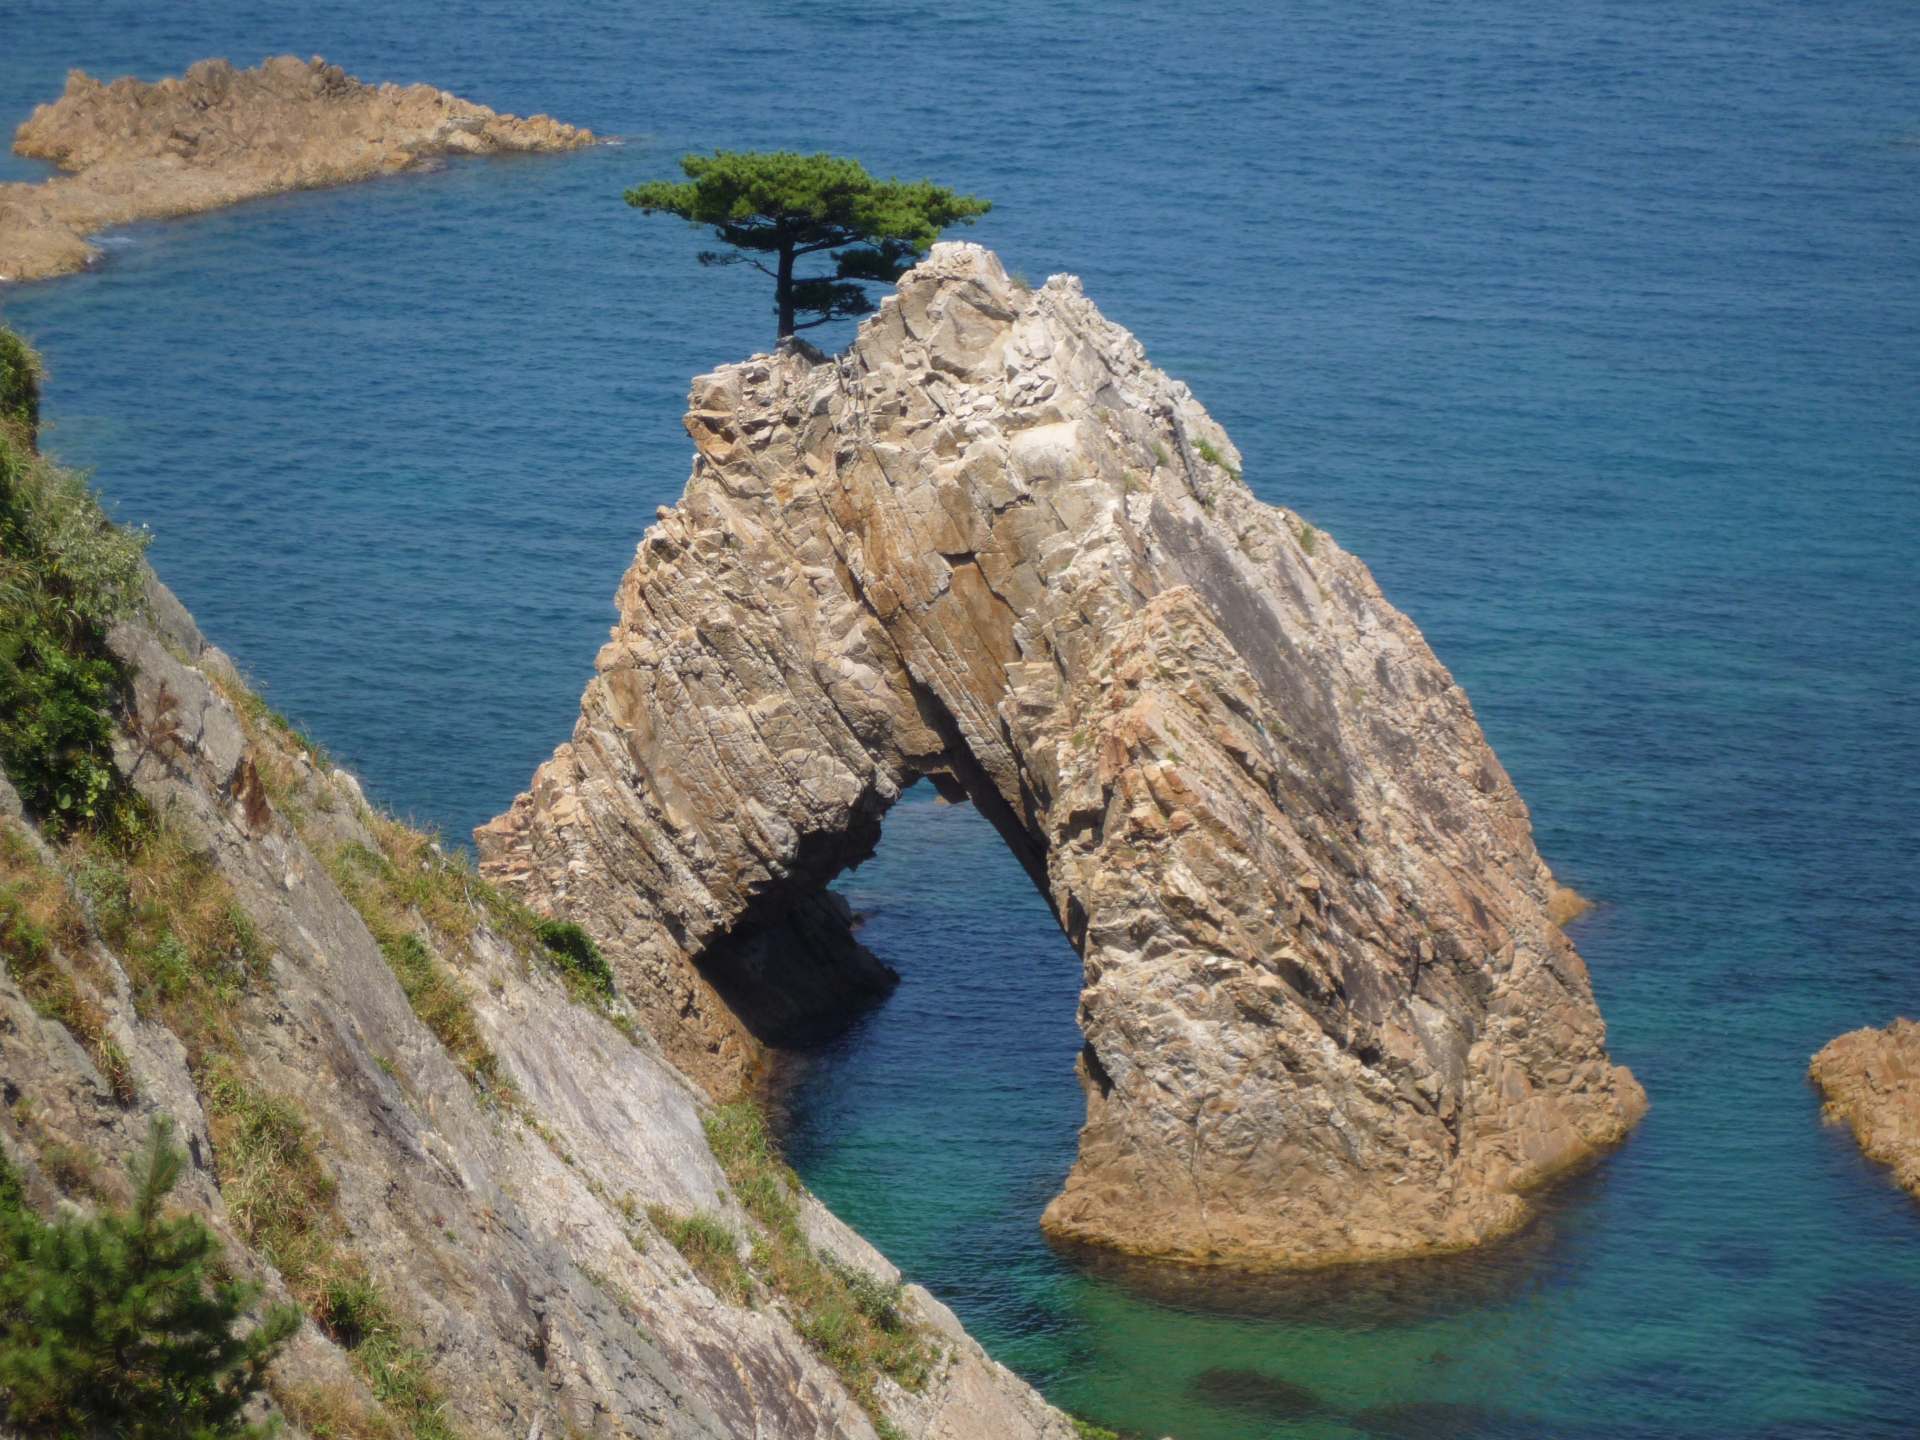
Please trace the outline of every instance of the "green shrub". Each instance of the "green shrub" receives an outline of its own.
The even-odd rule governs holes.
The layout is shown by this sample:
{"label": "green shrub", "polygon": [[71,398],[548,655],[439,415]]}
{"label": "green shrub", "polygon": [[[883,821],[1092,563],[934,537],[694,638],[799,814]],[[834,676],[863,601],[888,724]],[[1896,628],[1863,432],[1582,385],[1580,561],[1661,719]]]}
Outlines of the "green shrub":
{"label": "green shrub", "polygon": [[79,826],[116,828],[134,803],[111,765],[113,719],[127,688],[122,669],[106,650],[105,635],[112,623],[138,609],[143,593],[142,555],[147,536],[112,525],[83,477],[53,464],[34,451],[32,427],[37,417],[37,362],[16,336],[0,328],[0,761],[30,810],[57,833]]}
{"label": "green shrub", "polygon": [[39,386],[41,366],[37,355],[18,335],[0,327],[0,426],[12,427],[19,432],[21,443],[31,445],[39,421]]}
{"label": "green shrub", "polygon": [[615,993],[615,981],[610,966],[592,938],[577,924],[561,920],[542,920],[535,927],[535,935],[563,972],[606,998],[612,998]]}
{"label": "green shrub", "polygon": [[1318,532],[1314,526],[1304,520],[1299,520],[1295,527],[1295,536],[1304,554],[1310,557],[1314,555],[1316,549]]}
{"label": "green shrub", "polygon": [[25,1436],[113,1435],[133,1440],[186,1436],[199,1440],[265,1436],[269,1427],[246,1424],[242,1411],[263,1384],[266,1367],[299,1326],[299,1314],[291,1306],[272,1307],[247,1335],[235,1330],[259,1296],[259,1287],[227,1279],[218,1239],[197,1217],[162,1218],[162,1205],[184,1171],[185,1159],[165,1122],[156,1120],[147,1148],[132,1172],[135,1197],[130,1210],[106,1210],[89,1219],[42,1220],[21,1204],[17,1179],[0,1196],[0,1395],[8,1424]]}

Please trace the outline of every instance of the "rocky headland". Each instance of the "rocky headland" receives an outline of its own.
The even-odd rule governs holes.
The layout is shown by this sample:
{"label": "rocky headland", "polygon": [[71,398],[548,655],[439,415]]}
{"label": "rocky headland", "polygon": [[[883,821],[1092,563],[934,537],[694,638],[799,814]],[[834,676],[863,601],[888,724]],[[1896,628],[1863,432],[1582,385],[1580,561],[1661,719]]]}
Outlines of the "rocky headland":
{"label": "rocky headland", "polygon": [[432,840],[368,806],[357,784],[267,707],[98,512],[81,482],[34,452],[34,362],[14,336],[0,336],[0,907],[0,1209],[82,1216],[128,1202],[127,1168],[156,1116],[171,1116],[189,1161],[172,1203],[213,1227],[232,1270],[304,1316],[262,1399],[300,1440],[600,1436],[786,1440],[1074,1440],[1074,1425],[970,1339],[950,1312],[826,1211],[772,1155],[751,1109],[715,1106],[671,1065],[578,936],[553,937]]}
{"label": "rocky headland", "polygon": [[1823,1095],[1825,1118],[1848,1124],[1866,1157],[1890,1168],[1896,1183],[1920,1200],[1920,1023],[1899,1017],[1883,1029],[1864,1028],[1841,1035],[1824,1046],[1812,1059],[1808,1074]]}
{"label": "rocky headland", "polygon": [[98,253],[87,237],[111,225],[195,213],[285,191],[334,185],[407,169],[444,155],[569,150],[595,143],[591,132],[542,116],[507,116],[426,85],[366,85],[322,60],[281,56],[245,71],[217,58],[196,63],[182,76],[148,83],[125,77],[107,84],[74,70],[60,99],[37,108],[15,133],[15,152],[52,162],[70,174],[43,182],[0,185],[0,281],[32,280],[83,269]]}
{"label": "rocky headland", "polygon": [[476,833],[484,874],[539,912],[580,923],[603,947],[638,1018],[676,1067],[718,1098],[753,1082],[771,1047],[835,1022],[890,982],[822,887],[873,851],[887,807],[919,778],[980,807],[1047,898],[1083,964],[1081,1078],[1088,1106],[1077,1163],[1043,1219],[1053,1236],[1179,1260],[1262,1266],[1372,1259],[1470,1246],[1522,1222],[1527,1191],[1621,1139],[1644,1109],[1642,1088],[1609,1058],[1585,966],[1556,921],[1574,910],[1534,848],[1526,807],[1481,734],[1466,696],[1358,559],[1298,515],[1255,499],[1228,435],[1066,276],[1030,290],[978,246],[944,244],[912,272],[837,360],[786,350],[700,376],[685,420],[697,451],[684,497],[649,529],[617,593],[620,617],[587,685],[577,726],[509,811]]}

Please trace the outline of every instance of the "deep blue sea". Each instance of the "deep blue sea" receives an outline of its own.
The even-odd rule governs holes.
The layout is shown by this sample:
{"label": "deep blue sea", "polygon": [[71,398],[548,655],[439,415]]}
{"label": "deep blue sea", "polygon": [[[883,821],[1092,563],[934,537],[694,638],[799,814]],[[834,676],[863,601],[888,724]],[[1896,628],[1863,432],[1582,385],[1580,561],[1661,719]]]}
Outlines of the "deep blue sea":
{"label": "deep blue sea", "polygon": [[1625,1149],[1566,1188],[1522,1238],[1467,1260],[1249,1284],[1116,1272],[1050,1253],[1035,1225],[1074,1153],[1077,964],[1047,911],[981,820],[917,791],[894,810],[880,856],[842,882],[904,984],[812,1065],[792,1093],[792,1156],[813,1186],[1050,1396],[1111,1426],[1191,1440],[1255,1437],[1911,1437],[1920,1433],[1920,1210],[1818,1119],[1804,1064],[1833,1033],[1920,1010],[1920,15],[1912,0],[1493,3],[782,3],[568,7],[541,1],[20,5],[0,0],[0,121],[58,93],[67,66],[157,78],[207,54],[323,53],[366,79],[425,80],[511,111],[546,110],[622,140],[575,156],[477,163],[115,233],[98,271],[0,294],[0,310],[47,355],[52,448],[87,466],[210,634],[391,806],[459,835],[505,806],[570,724],[622,570],[656,506],[678,498],[691,454],[679,422],[689,376],[767,345],[773,322],[757,275],[696,267],[697,233],[624,208],[618,193],[693,147],[823,148],[990,196],[996,210],[970,233],[1031,278],[1068,269],[1229,427],[1257,492],[1296,507],[1363,557],[1467,688],[1559,874],[1602,902],[1577,931],[1620,1058],[1647,1083],[1653,1111]]}

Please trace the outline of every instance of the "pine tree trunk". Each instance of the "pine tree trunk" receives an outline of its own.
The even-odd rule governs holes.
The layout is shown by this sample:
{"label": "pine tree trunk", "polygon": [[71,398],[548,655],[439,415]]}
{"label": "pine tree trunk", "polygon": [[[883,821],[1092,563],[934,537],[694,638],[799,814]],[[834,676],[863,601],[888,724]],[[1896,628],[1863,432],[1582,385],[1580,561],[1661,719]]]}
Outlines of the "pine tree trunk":
{"label": "pine tree trunk", "polygon": [[776,301],[778,313],[777,343],[795,334],[795,309],[793,297],[793,271],[795,258],[791,244],[782,246],[778,260],[778,271],[776,279]]}

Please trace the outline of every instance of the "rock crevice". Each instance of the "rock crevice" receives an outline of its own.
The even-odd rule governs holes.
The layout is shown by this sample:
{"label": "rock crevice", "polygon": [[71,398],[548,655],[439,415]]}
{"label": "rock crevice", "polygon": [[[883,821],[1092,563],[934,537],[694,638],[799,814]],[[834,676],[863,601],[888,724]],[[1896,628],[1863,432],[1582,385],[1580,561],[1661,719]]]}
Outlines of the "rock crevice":
{"label": "rock crevice", "polygon": [[782,1015],[826,1020],[846,1002],[762,920],[870,854],[886,806],[921,776],[982,807],[1027,866],[1082,958],[1087,1116],[1076,1167],[1044,1218],[1053,1235],[1187,1260],[1265,1265],[1382,1257],[1474,1244],[1519,1222],[1525,1190],[1621,1138],[1645,1106],[1639,1086],[1609,1059],[1584,964],[1547,912],[1555,882],[1533,846],[1526,808],[1481,734],[1465,695],[1357,559],[1295,515],[1255,499],[1223,430],[1066,276],[1029,291],[977,245],[939,245],[835,362],[787,352],[724,368],[695,381],[686,422],[697,452],[684,498],[649,530],[618,592],[620,620],[599,657],[575,730],[507,813],[476,832],[484,869],[535,906],[589,927],[675,1063],[718,1094],[748,1079],[772,1034],[715,988],[709,967],[745,923],[761,948],[753,983],[779,994]]}

